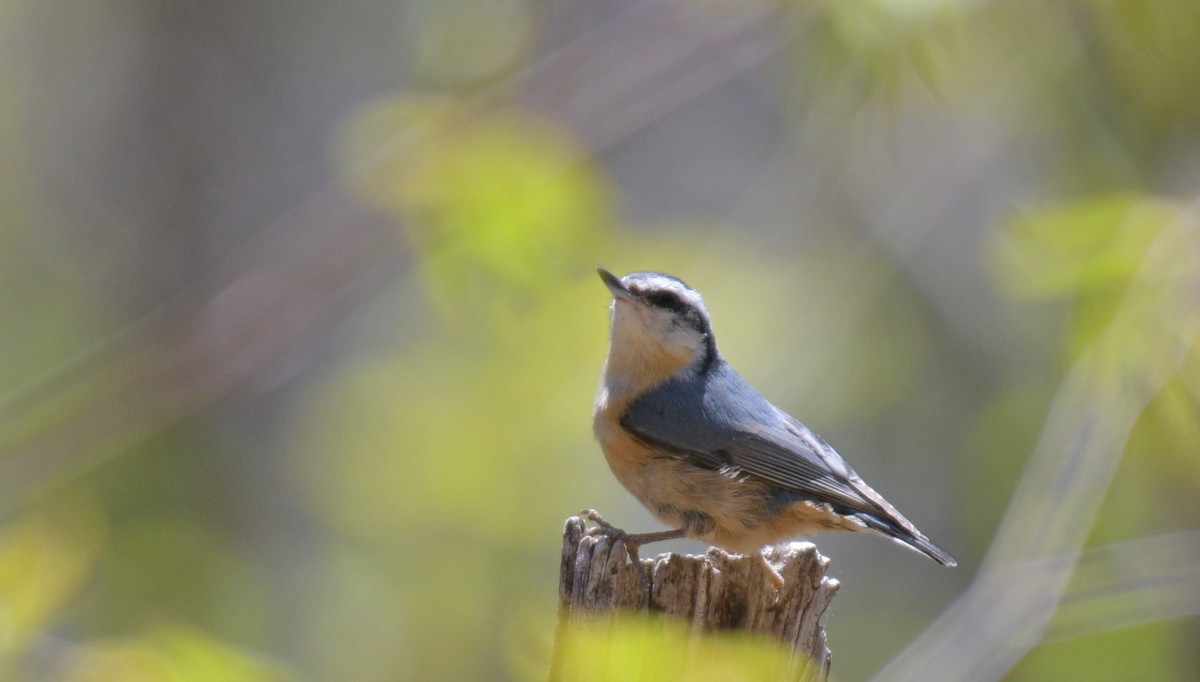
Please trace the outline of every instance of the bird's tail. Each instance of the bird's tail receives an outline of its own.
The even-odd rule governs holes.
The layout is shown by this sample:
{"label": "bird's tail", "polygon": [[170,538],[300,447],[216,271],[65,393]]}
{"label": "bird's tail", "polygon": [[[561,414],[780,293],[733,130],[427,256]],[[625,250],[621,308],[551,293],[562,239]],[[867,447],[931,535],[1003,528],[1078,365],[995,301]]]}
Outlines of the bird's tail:
{"label": "bird's tail", "polygon": [[927,538],[918,532],[911,532],[879,518],[863,513],[858,513],[853,516],[868,528],[911,549],[921,552],[943,566],[952,567],[957,566],[957,561]]}

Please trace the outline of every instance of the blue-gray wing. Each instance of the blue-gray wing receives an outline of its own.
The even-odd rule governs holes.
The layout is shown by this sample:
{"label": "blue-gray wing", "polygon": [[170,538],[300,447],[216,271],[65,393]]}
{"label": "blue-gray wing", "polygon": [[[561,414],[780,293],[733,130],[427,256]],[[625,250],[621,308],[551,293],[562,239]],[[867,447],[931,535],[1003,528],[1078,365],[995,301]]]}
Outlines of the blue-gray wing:
{"label": "blue-gray wing", "polygon": [[643,395],[631,405],[621,422],[624,427],[646,442],[688,458],[706,468],[731,470],[757,477],[781,489],[818,502],[828,502],[848,512],[861,511],[912,527],[894,508],[864,483],[855,471],[820,437],[762,397],[723,360],[706,375],[670,380]]}

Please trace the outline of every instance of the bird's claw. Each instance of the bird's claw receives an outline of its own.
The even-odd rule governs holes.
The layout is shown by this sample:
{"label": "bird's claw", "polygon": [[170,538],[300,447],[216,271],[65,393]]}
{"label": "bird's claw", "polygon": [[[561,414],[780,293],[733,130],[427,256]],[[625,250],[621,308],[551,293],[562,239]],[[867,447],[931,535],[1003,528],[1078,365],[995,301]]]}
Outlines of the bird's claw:
{"label": "bird's claw", "polygon": [[587,535],[603,535],[615,541],[619,540],[623,543],[627,554],[637,571],[643,587],[649,586],[649,578],[641,561],[639,553],[640,543],[632,534],[609,523],[594,509],[589,508],[580,511],[580,517],[595,524],[593,528],[587,530]]}
{"label": "bird's claw", "polygon": [[784,578],[766,557],[764,553],[760,552],[758,556],[759,561],[766,573],[766,577],[772,588],[772,601],[771,608],[775,608],[779,607],[782,601],[785,582]]}

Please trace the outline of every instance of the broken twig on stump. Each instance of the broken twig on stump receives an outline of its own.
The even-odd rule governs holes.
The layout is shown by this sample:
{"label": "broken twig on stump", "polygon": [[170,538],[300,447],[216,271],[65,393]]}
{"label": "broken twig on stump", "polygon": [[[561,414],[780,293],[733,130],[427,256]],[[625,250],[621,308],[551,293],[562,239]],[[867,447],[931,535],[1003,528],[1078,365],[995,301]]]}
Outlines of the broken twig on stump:
{"label": "broken twig on stump", "polygon": [[[839,582],[824,575],[828,562],[811,543],[797,543],[769,548],[766,556],[784,578],[784,587],[776,592],[756,557],[732,555],[713,547],[704,557],[667,554],[641,561],[650,584],[643,583],[636,568],[628,562],[624,543],[600,534],[589,534],[584,521],[576,515],[565,521],[560,578],[560,631],[576,620],[594,619],[597,613],[617,611],[656,612],[678,619],[696,632],[735,631],[765,635],[789,646],[796,655],[785,679],[826,680],[831,660],[820,619],[839,587]],[[561,652],[556,651],[551,679],[570,677],[567,668],[588,663],[562,660]]]}

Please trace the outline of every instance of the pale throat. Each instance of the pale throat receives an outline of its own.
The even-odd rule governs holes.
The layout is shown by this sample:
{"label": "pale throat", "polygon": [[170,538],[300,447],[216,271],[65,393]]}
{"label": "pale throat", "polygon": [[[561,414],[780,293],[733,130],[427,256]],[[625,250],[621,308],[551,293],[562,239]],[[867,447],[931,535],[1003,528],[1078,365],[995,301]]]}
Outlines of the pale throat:
{"label": "pale throat", "polygon": [[619,396],[637,396],[695,362],[702,356],[704,339],[702,335],[676,332],[664,339],[662,334],[652,333],[639,312],[618,305],[614,310],[611,345],[605,366],[602,390],[606,389],[609,394]]}

